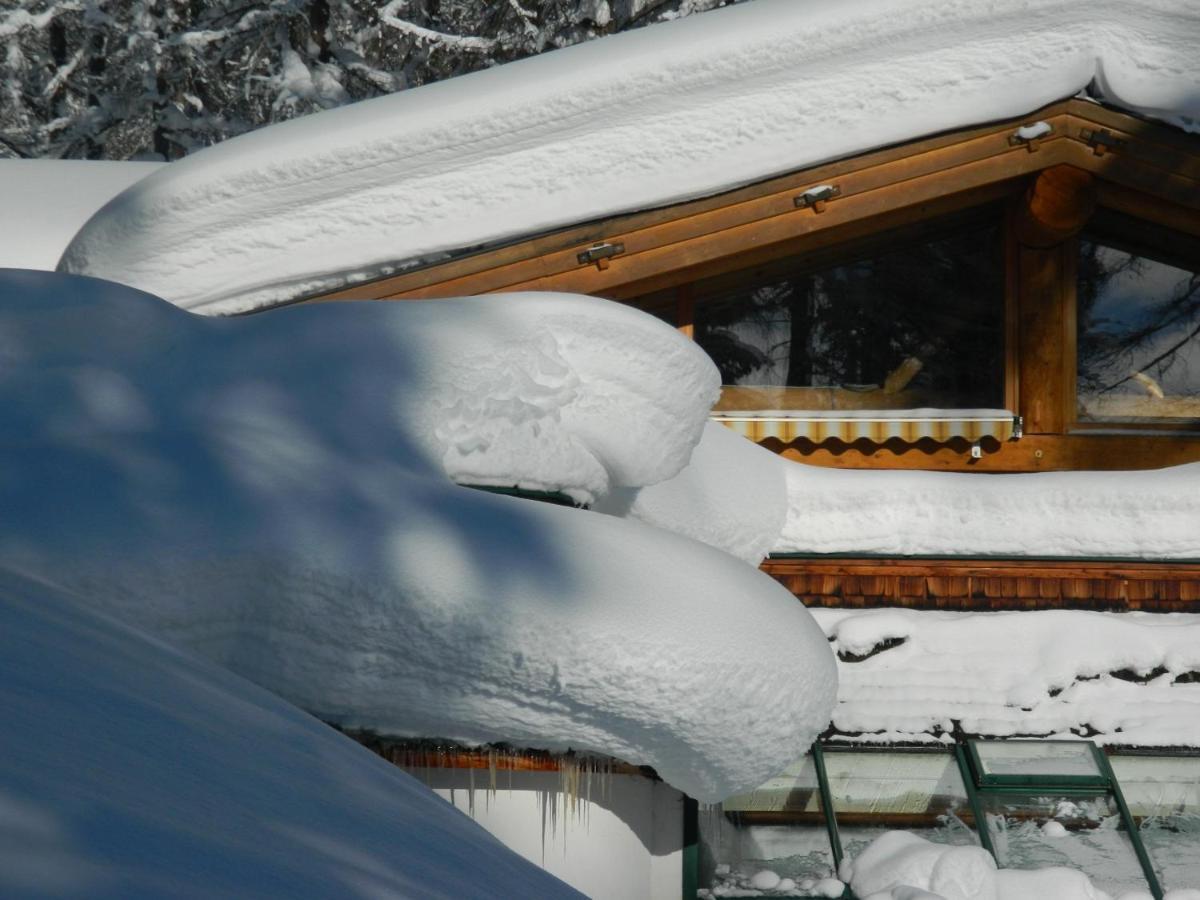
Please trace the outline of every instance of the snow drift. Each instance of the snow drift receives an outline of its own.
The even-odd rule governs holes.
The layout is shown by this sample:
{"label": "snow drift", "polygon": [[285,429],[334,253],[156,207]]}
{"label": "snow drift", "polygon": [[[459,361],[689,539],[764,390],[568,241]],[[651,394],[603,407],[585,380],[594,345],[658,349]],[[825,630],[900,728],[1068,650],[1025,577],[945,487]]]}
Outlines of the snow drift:
{"label": "snow drift", "polygon": [[12,367],[0,384],[6,419],[28,440],[86,433],[194,429],[219,436],[220,452],[250,478],[280,483],[303,480],[321,461],[312,428],[322,429],[347,451],[390,456],[390,461],[425,471],[431,462],[459,483],[510,486],[563,492],[586,504],[612,488],[651,484],[675,476],[687,463],[720,385],[717,370],[704,352],[662,322],[616,303],[575,295],[521,294],[402,304],[358,304],[348,311],[318,307],[279,310],[276,315],[215,324],[177,313],[157,299],[94,281],[43,278],[10,270],[5,277],[0,339]]}
{"label": "snow drift", "polygon": [[756,567],[771,551],[784,527],[787,508],[783,459],[718,424],[709,422],[686,467],[674,478],[641,488],[617,488],[599,498],[593,507],[596,511],[639,520],[725,550]]}
{"label": "snow drift", "polygon": [[[717,799],[758,783],[783,766],[826,725],[835,695],[835,669],[827,642],[808,612],[770,578],[726,554],[637,522],[469,490],[448,482],[429,430],[463,421],[459,390],[494,385],[500,397],[471,396],[495,417],[512,405],[511,379],[485,378],[475,366],[509,364],[479,342],[569,346],[621,317],[685,348],[687,340],[643,316],[599,301],[512,297],[429,304],[359,304],[293,308],[251,318],[206,320],[129,289],[78,277],[11,273],[0,276],[0,319],[6,358],[24,360],[1,377],[0,563],[45,576],[90,598],[97,607],[206,656],[331,722],[389,733],[598,751],[654,767],[667,781],[698,799]],[[602,390],[634,374],[620,357],[620,372],[581,375],[579,427],[567,406],[542,421],[548,444],[529,444],[528,453],[554,455],[557,439],[586,441],[597,464],[628,479],[664,477],[681,466],[704,421],[666,423],[665,438],[622,457],[647,424]],[[470,325],[475,335],[470,379],[443,381],[444,328],[457,337]],[[688,409],[672,392],[679,370],[665,369],[641,389],[669,407]]]}
{"label": "snow drift", "polygon": [[1193,614],[1111,613],[1077,610],[966,613],[899,609],[858,610],[813,610],[839,656],[839,696],[832,723],[841,733],[872,741],[948,740],[953,731],[998,737],[1031,736],[1065,738],[1087,733],[1097,743],[1147,747],[1200,746],[1200,616]]}
{"label": "snow drift", "polygon": [[114,199],[82,229],[62,257],[60,269],[117,280],[158,294],[186,308],[220,313],[251,309],[342,286],[455,251],[617,213],[705,195],[811,164],[981,121],[1018,116],[1085,89],[1123,108],[1177,120],[1200,115],[1200,63],[1195,51],[1200,21],[1187,0],[1034,0],[1003,4],[978,0],[871,0],[856,3],[759,0],[584,44],[444,82],[278,124],[205,149],[166,167]]}
{"label": "snow drift", "polygon": [[1070,557],[1141,557],[1159,559],[1200,559],[1200,462],[1156,470],[1116,472],[1047,472],[1015,474],[835,470],[785,462],[788,503],[787,519],[773,552],[911,555],[954,555]]}
{"label": "snow drift", "polygon": [[412,778],[306,714],[235,676],[94,612],[95,602],[0,569],[0,785],[0,893],[7,897],[86,897],[90,898],[255,896],[426,897],[581,897],[578,893],[512,852]]}
{"label": "snow drift", "polygon": [[[933,843],[908,832],[894,831],[882,834],[847,867],[853,872],[851,886],[856,896],[872,900],[1112,900],[1108,894],[1094,886],[1085,873],[1064,867],[1048,867],[1031,870],[997,869],[994,860],[988,852],[977,846],[950,846]],[[1144,897],[1140,892],[1136,895],[1122,895],[1121,900]]]}

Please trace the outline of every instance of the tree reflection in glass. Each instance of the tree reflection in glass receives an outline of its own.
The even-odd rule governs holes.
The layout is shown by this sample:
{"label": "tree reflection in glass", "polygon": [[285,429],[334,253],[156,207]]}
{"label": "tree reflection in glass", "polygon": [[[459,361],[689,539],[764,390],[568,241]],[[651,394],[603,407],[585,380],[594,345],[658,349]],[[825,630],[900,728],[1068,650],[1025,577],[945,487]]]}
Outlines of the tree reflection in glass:
{"label": "tree reflection in glass", "polygon": [[1200,424],[1200,273],[1098,240],[1089,238],[1080,242],[1077,294],[1077,410],[1080,421]]}
{"label": "tree reflection in glass", "polygon": [[721,409],[897,409],[918,407],[977,408],[1003,405],[1003,284],[998,226],[995,221],[958,228],[906,246],[894,244],[856,256],[799,256],[695,284],[696,340],[718,364],[725,386]]}

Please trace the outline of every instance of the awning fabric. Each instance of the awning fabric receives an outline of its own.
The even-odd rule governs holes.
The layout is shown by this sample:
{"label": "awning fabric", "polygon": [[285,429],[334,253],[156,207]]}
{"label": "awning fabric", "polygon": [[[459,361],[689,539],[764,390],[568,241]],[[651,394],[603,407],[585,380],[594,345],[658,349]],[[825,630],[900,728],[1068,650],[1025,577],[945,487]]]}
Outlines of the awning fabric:
{"label": "awning fabric", "polygon": [[1006,442],[1021,437],[1019,417],[1007,410],[910,409],[903,410],[807,411],[758,411],[714,412],[710,418],[755,441],[775,438],[785,443],[803,438],[818,443],[834,439],[849,443],[863,439],[880,444],[895,438],[911,444],[926,438],[939,442],[962,439],[973,443],[987,437]]}

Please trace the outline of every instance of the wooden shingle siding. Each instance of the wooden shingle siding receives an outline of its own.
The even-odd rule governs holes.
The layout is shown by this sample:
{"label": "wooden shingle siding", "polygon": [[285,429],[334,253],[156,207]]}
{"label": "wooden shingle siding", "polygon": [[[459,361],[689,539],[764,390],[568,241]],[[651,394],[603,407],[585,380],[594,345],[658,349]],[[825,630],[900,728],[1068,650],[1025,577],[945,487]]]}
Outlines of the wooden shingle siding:
{"label": "wooden shingle siding", "polygon": [[1042,560],[995,560],[839,558],[772,558],[760,566],[808,606],[863,608],[877,606],[901,606],[919,609],[996,610],[1066,608],[1168,612],[1200,612],[1200,562],[1089,562]]}

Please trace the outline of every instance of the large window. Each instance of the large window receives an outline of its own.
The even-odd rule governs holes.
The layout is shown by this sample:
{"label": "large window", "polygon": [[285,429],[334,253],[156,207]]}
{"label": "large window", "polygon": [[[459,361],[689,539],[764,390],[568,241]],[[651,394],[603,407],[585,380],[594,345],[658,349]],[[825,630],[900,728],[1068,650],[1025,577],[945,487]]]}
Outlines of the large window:
{"label": "large window", "polygon": [[1177,237],[1157,236],[1153,227],[1101,213],[1080,242],[1077,293],[1077,419],[1085,423],[1130,423],[1192,427],[1200,424],[1200,284],[1195,251]]}
{"label": "large window", "polygon": [[837,255],[809,254],[786,258],[758,268],[693,284],[695,338],[719,366],[725,386],[719,410],[741,410],[957,408],[1003,407],[1004,288],[998,212],[983,221],[946,223],[919,236],[898,237]]}

